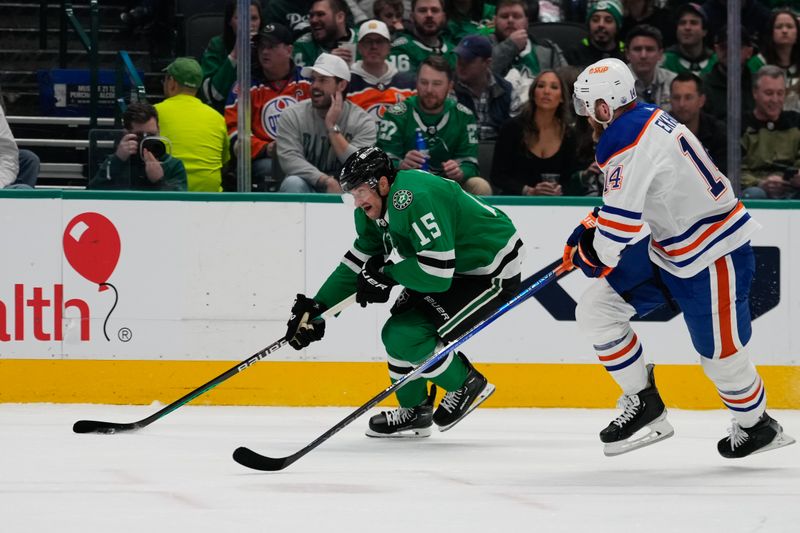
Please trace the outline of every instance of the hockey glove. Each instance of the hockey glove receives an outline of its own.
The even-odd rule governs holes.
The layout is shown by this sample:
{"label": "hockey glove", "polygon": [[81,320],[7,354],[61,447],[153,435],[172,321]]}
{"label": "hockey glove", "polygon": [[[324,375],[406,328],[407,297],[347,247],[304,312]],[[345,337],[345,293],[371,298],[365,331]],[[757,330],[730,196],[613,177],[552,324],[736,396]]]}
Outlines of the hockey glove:
{"label": "hockey glove", "polygon": [[288,342],[294,349],[299,350],[305,348],[312,342],[319,340],[324,336],[325,330],[325,320],[319,317],[326,309],[327,307],[302,294],[298,294],[292,307],[290,319],[287,323],[287,332],[285,337]]}
{"label": "hockey glove", "polygon": [[370,258],[366,263],[358,276],[357,285],[356,301],[363,307],[370,303],[384,303],[388,301],[392,287],[398,283],[383,273],[383,267],[387,265],[384,261],[383,256],[378,255]]}
{"label": "hockey glove", "polygon": [[572,254],[570,259],[572,264],[580,269],[587,277],[594,278],[600,278],[604,277],[610,273],[612,268],[606,266],[599,258],[593,246],[593,242],[596,231],[596,227],[591,227],[583,231],[577,246],[573,249]]}
{"label": "hockey glove", "polygon": [[566,242],[563,255],[563,262],[568,269],[575,268],[572,259],[575,252],[575,249],[580,241],[581,237],[586,230],[590,228],[595,228],[598,215],[600,208],[596,206],[581,222],[573,231]]}

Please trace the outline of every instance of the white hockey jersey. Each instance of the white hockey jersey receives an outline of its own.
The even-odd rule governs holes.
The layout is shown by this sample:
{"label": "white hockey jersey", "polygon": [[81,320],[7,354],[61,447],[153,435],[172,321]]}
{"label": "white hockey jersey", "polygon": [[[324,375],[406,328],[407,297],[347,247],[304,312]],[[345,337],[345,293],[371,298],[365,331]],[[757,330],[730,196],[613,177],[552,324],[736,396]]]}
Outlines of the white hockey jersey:
{"label": "white hockey jersey", "polygon": [[639,104],[613,121],[603,134],[598,144],[596,159],[605,176],[604,204],[599,213],[594,245],[599,258],[608,266],[616,266],[621,252],[643,229],[643,221],[650,226],[650,256],[652,261],[677,277],[690,278],[719,258],[749,241],[750,235],[760,227],[750,216],[740,201],[735,196],[728,179],[716,167],[701,144],[688,128],[656,106]]}

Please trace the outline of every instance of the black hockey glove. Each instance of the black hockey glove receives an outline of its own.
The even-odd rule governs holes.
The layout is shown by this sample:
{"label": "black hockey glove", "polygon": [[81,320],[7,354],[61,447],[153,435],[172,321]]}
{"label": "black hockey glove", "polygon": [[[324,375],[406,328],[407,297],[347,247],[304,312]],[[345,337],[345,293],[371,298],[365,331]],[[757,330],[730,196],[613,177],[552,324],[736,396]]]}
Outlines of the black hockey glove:
{"label": "black hockey glove", "polygon": [[363,307],[370,303],[384,303],[388,301],[392,287],[398,284],[393,279],[382,272],[383,268],[386,264],[382,256],[378,255],[370,258],[366,263],[358,276],[357,285],[356,301]]}
{"label": "black hockey glove", "polygon": [[290,319],[287,323],[287,332],[285,337],[288,342],[294,349],[299,350],[305,348],[312,342],[319,340],[324,337],[325,329],[325,320],[319,317],[327,308],[318,302],[302,294],[298,294],[292,307]]}

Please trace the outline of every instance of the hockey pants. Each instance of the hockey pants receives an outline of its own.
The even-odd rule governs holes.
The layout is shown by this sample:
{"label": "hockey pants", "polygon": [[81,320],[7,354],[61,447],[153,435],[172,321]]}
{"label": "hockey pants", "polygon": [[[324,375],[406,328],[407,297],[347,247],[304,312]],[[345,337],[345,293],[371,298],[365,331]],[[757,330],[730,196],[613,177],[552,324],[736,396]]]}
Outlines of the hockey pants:
{"label": "hockey pants", "polygon": [[[454,278],[450,290],[440,293],[421,294],[405,289],[393,306],[391,316],[384,326],[382,332],[382,339],[388,354],[389,375],[393,382],[399,380],[449,342],[453,341],[489,315],[515,295],[520,283],[520,275],[508,279]],[[462,387],[469,369],[456,353],[452,352],[396,392],[400,406],[409,407],[418,405],[427,399],[427,380],[447,391]]]}

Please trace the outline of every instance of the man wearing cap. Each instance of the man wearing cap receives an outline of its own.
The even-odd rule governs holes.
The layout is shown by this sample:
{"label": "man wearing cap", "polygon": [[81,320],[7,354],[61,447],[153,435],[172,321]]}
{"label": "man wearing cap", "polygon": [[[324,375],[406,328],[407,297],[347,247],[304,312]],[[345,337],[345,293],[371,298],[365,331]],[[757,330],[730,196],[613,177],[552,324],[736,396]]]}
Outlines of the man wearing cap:
{"label": "man wearing cap", "polygon": [[[479,176],[478,157],[478,130],[474,115],[467,107],[448,98],[453,86],[453,73],[447,61],[441,55],[431,55],[422,62],[417,77],[417,94],[400,103],[388,108],[379,125],[378,146],[386,152],[395,166],[401,170],[422,169],[457,182],[465,191],[478,195],[491,195],[491,187],[486,179]],[[419,149],[416,141],[418,132],[426,144],[427,154]]]}
{"label": "man wearing cap", "polygon": [[303,67],[301,75],[311,79],[311,97],[283,111],[279,120],[276,140],[278,160],[286,176],[280,187],[281,192],[307,193],[318,192],[341,193],[337,178],[338,171],[349,156],[359,148],[374,145],[376,138],[376,126],[374,120],[362,109],[345,99],[344,95],[351,77],[347,63],[341,58],[332,54],[322,53],[312,67]]}
{"label": "man wearing cap", "polygon": [[396,66],[387,60],[391,46],[390,30],[384,22],[377,20],[367,20],[358,29],[358,52],[362,59],[353,64],[347,98],[366,111],[377,121],[383,116],[386,108],[401,101],[415,93],[415,78],[411,73],[399,73]]}
{"label": "man wearing cap", "polygon": [[705,46],[704,40],[708,31],[707,19],[703,8],[698,4],[690,2],[678,7],[676,13],[676,37],[677,43],[665,50],[662,67],[675,73],[686,72],[691,72],[701,77],[710,71],[717,60],[712,51]]}
{"label": "man wearing cap", "polygon": [[[728,30],[717,33],[714,46],[715,61],[710,71],[701,77],[704,82],[707,96],[704,110],[722,122],[727,123],[727,117],[729,112],[727,104],[727,38]],[[742,26],[741,35],[739,60],[741,65],[741,116],[745,117],[754,107],[754,102],[752,88],[752,75],[746,64],[753,54],[754,50],[752,39],[748,31]]]}
{"label": "man wearing cap", "polygon": [[443,0],[411,0],[411,20],[412,24],[407,31],[399,32],[393,42],[389,60],[394,63],[400,72],[411,72],[416,75],[422,61],[431,55],[444,55],[453,69],[455,65],[455,57],[452,51],[453,46],[446,37],[447,17],[445,13]]}
{"label": "man wearing cap", "polygon": [[165,100],[155,106],[160,120],[161,134],[172,142],[172,156],[183,161],[187,174],[189,191],[217,192],[221,190],[222,167],[229,160],[229,147],[227,131],[224,118],[214,109],[200,101],[196,95],[202,80],[202,69],[194,58],[182,57],[176,59],[164,69],[165,75],[163,82]]}
{"label": "man wearing cap", "polygon": [[310,33],[306,33],[296,40],[294,47],[294,59],[297,64],[303,66],[312,65],[320,54],[327,53],[341,57],[349,66],[355,60],[356,32],[346,26],[347,14],[347,8],[343,0],[317,0],[312,3],[309,14]]}
{"label": "man wearing cap", "polygon": [[[257,57],[261,68],[254,70],[250,88],[251,110],[251,148],[253,188],[257,190],[275,190],[278,184],[271,180],[278,120],[284,110],[311,96],[311,84],[300,75],[300,68],[292,62],[292,33],[284,25],[268,23],[264,26],[257,38]],[[236,85],[229,96],[225,112],[225,116],[231,145],[237,153],[238,88]],[[222,188],[235,190],[235,180],[226,180]]]}
{"label": "man wearing cap", "polygon": [[538,73],[543,70],[554,69],[566,65],[561,49],[554,43],[548,40],[537,40],[529,32],[528,6],[525,0],[498,0],[497,9],[494,19],[495,33],[489,36],[493,44],[492,59],[492,71],[500,76],[507,76],[512,68],[516,70],[515,76],[527,81],[522,92],[527,93],[527,88]]}
{"label": "man wearing cap", "polygon": [[492,45],[487,37],[475,34],[463,38],[455,50],[457,60],[455,90],[458,101],[473,112],[476,118],[479,140],[493,140],[497,138],[499,128],[509,117],[513,89],[511,83],[492,72]]}
{"label": "man wearing cap", "polygon": [[622,8],[618,0],[601,0],[587,8],[587,23],[590,37],[585,38],[573,48],[565,51],[565,58],[570,65],[584,67],[605,58],[615,58],[624,61],[624,47],[619,38],[620,31],[622,24]]}

